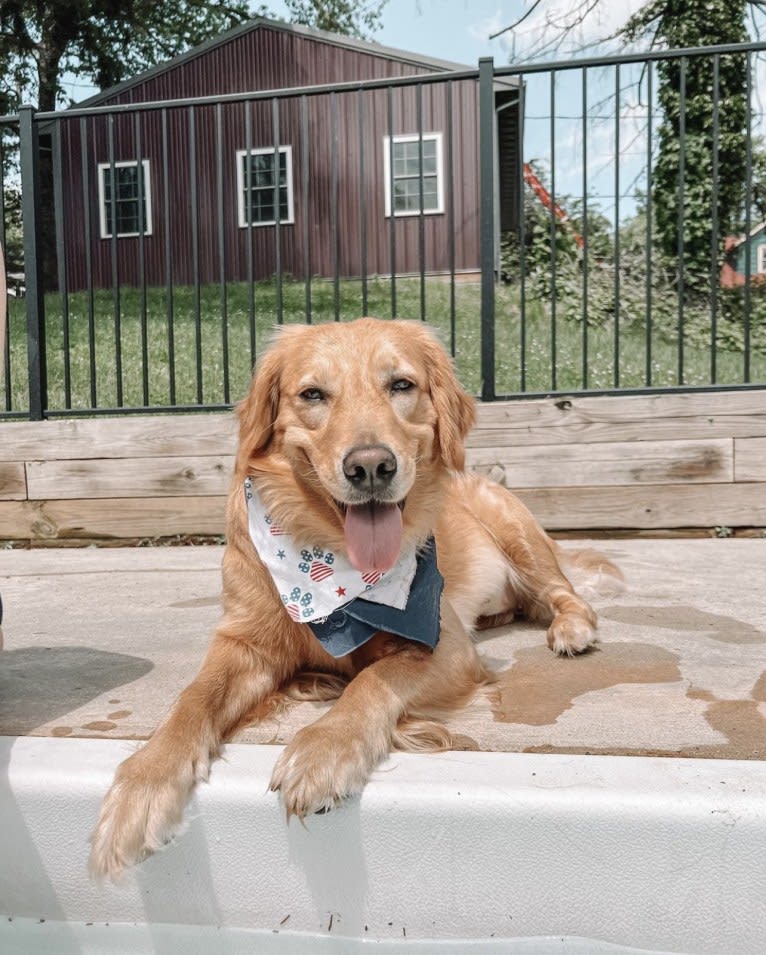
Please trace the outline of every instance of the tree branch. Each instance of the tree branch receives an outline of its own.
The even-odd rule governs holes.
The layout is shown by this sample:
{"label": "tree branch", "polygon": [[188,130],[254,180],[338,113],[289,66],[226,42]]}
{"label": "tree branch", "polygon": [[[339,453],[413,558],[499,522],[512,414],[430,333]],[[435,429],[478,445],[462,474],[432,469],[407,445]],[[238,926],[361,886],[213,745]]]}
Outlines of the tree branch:
{"label": "tree branch", "polygon": [[516,28],[530,16],[540,4],[543,0],[536,0],[527,12],[513,23],[499,31],[489,36],[490,40],[495,39],[503,34]]}

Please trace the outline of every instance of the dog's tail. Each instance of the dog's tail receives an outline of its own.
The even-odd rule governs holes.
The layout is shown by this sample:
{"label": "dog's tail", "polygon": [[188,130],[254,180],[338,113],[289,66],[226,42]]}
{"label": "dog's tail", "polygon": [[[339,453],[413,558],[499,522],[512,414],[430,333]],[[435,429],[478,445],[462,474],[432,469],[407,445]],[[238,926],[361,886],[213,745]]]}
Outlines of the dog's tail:
{"label": "dog's tail", "polygon": [[579,594],[586,599],[594,599],[616,596],[625,590],[625,582],[623,574],[619,567],[598,550],[590,548],[572,550],[556,545],[556,555],[562,569]]}

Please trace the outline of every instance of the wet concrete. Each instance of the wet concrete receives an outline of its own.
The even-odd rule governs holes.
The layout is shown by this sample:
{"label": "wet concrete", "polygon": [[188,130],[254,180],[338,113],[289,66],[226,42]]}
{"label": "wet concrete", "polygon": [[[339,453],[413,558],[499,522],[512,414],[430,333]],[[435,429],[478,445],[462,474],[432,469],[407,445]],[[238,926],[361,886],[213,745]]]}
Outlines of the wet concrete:
{"label": "wet concrete", "polygon": [[[522,620],[477,635],[480,652],[502,676],[448,721],[458,748],[502,751],[673,755],[766,760],[766,539],[598,541],[595,545],[623,568],[628,586],[622,595],[591,598],[600,615],[600,645],[574,660],[555,658],[545,644],[544,628]],[[0,551],[0,585],[5,611],[5,646],[0,656],[0,735],[146,739],[199,667],[219,615],[221,547],[143,549]],[[238,736],[244,742],[282,743],[331,704],[304,702],[284,706]]]}

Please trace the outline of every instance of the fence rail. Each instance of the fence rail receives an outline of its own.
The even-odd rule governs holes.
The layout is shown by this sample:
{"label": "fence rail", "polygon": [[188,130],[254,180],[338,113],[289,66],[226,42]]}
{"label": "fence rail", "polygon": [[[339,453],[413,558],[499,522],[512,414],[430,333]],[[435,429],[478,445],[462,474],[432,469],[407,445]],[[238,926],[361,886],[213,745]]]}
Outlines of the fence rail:
{"label": "fence rail", "polygon": [[[281,90],[135,103],[116,101],[48,114],[24,107],[18,116],[0,117],[0,236],[12,274],[23,273],[24,296],[10,295],[0,417],[43,417],[225,408],[243,394],[254,362],[275,323],[346,319],[365,313],[428,320],[442,330],[465,384],[485,400],[528,395],[762,387],[766,379],[766,212],[766,162],[760,144],[764,118],[754,79],[763,43],[503,67],[482,59],[478,69]],[[698,94],[703,83],[710,92],[702,111]]]}

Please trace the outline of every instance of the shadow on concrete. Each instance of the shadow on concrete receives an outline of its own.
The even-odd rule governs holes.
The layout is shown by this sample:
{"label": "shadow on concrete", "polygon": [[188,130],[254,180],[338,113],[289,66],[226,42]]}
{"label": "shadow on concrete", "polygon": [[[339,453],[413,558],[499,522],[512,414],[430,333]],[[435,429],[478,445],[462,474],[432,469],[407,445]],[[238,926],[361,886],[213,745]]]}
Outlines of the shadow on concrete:
{"label": "shadow on concrete", "polygon": [[154,664],[146,658],[76,646],[59,647],[25,647],[3,651],[0,655],[0,735],[23,735],[82,706],[109,690],[137,680],[153,669]]}

